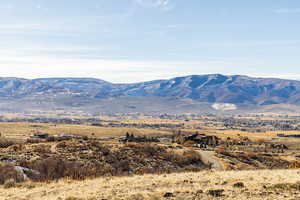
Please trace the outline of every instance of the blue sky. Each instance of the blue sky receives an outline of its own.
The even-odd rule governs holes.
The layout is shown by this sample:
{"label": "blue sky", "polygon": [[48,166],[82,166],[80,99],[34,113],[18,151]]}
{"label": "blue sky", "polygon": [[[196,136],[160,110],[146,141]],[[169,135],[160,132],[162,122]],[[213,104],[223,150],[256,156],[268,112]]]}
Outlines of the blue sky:
{"label": "blue sky", "polygon": [[216,73],[229,74],[241,74],[255,76],[300,79],[300,0],[253,0],[249,1],[233,0],[0,0],[0,76],[13,76],[29,78],[46,77],[93,77],[115,82],[133,82],[174,77],[183,75]]}

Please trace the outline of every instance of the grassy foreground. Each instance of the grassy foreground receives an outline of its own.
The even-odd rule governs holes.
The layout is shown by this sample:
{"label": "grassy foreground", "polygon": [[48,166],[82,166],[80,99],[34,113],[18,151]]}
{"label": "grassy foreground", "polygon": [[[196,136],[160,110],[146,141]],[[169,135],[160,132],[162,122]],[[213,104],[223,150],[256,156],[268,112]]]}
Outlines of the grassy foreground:
{"label": "grassy foreground", "polygon": [[206,199],[249,199],[253,200],[258,199],[270,200],[279,199],[298,199],[300,196],[300,170],[258,170],[256,171],[205,171],[194,173],[179,173],[163,175],[149,175],[125,177],[106,177],[89,180],[80,181],[68,180],[67,179],[56,182],[46,183],[23,183],[10,188],[5,189],[3,185],[0,188],[0,199],[7,200],[102,200],[115,200],[119,199],[130,200],[148,200],[171,199],[179,200]]}

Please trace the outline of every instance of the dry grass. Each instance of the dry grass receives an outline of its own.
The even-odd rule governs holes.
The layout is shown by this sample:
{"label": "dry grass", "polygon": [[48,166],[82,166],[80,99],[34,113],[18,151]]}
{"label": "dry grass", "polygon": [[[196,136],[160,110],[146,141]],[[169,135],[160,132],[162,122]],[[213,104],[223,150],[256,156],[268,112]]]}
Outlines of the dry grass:
{"label": "dry grass", "polygon": [[48,133],[52,135],[56,135],[58,134],[65,133],[77,135],[83,135],[91,137],[113,137],[124,136],[126,132],[132,133],[136,135],[141,135],[156,134],[160,133],[162,134],[166,134],[169,132],[147,129],[128,128],[110,127],[100,127],[84,125],[79,125],[57,124],[46,124],[24,123],[0,123],[0,128],[2,135],[8,138],[26,139],[30,136],[37,132]]}
{"label": "dry grass", "polygon": [[[257,140],[258,139],[264,139],[268,140],[272,138],[278,138],[277,135],[279,133],[283,133],[287,135],[289,135],[300,134],[300,131],[268,131],[263,133],[259,133],[245,132],[238,130],[216,130],[216,127],[211,128],[211,126],[207,131],[208,133],[217,135],[222,138],[230,137],[232,138],[247,137]],[[222,128],[224,127],[220,127],[218,128]]]}
{"label": "dry grass", "polygon": [[[0,123],[0,129],[1,134],[7,138],[27,139],[31,134],[38,132],[48,133],[53,135],[57,134],[66,133],[77,135],[85,135],[91,137],[113,137],[124,136],[125,133],[128,132],[138,135],[161,134],[170,134],[171,130],[164,130],[136,128],[114,127],[101,127],[85,125],[52,124],[30,123]],[[255,140],[264,139],[268,140],[275,137],[276,139],[278,133],[283,133],[287,135],[292,134],[300,134],[300,131],[269,131],[265,133],[257,133],[245,132],[237,130],[218,130],[218,128],[225,128],[223,127],[208,127],[201,125],[202,129],[195,129],[189,128],[181,129],[182,131],[191,132],[202,132],[209,135],[216,135],[221,138],[232,137],[230,138],[248,137]],[[183,122],[178,120],[169,120],[147,119],[142,120],[124,120],[119,122],[132,123],[157,124],[161,123],[178,124],[182,124]],[[187,127],[202,124],[198,121],[191,121],[189,122],[184,122]],[[284,140],[289,140],[289,139],[284,138]],[[283,140],[281,137],[280,140]]]}
{"label": "dry grass", "polygon": [[[105,177],[96,179],[80,181],[64,180],[54,183],[43,184],[37,183],[33,187],[32,183],[25,183],[17,188],[8,188],[0,187],[0,199],[18,200],[16,199],[45,200],[69,199],[96,200],[106,199],[115,200],[119,199],[130,200],[138,199],[141,200],[154,200],[165,199],[163,195],[173,195],[172,199],[180,200],[187,199],[212,199],[216,198],[210,195],[219,190],[224,190],[220,199],[234,199],[238,200],[251,199],[251,200],[296,199],[300,196],[300,192],[297,187],[294,187],[300,179],[300,170],[263,170],[259,171],[240,171],[212,172],[208,171],[193,173],[185,173],[162,175],[148,175],[128,177]],[[236,183],[243,183],[244,187],[235,187]],[[294,186],[290,188],[280,187],[284,184]]]}

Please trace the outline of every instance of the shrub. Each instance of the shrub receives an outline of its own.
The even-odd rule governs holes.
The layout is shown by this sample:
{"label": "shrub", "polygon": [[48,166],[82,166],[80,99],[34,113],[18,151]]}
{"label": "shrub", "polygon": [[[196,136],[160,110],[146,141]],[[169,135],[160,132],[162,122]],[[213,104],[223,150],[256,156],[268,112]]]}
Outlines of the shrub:
{"label": "shrub", "polygon": [[268,189],[275,190],[288,191],[292,190],[296,190],[300,191],[300,182],[296,182],[298,183],[280,183],[269,186]]}
{"label": "shrub", "polygon": [[139,154],[144,154],[146,156],[156,156],[160,154],[160,153],[164,153],[167,151],[164,148],[157,145],[147,144],[149,143],[144,144],[130,143],[124,146],[131,149],[134,151]]}
{"label": "shrub", "polygon": [[220,190],[210,190],[209,189],[208,194],[214,197],[221,197],[225,195],[223,195],[224,191],[223,189],[218,189]]}
{"label": "shrub", "polygon": [[295,169],[300,168],[300,162],[298,161],[294,161],[296,162],[291,163],[288,168],[293,169]]}
{"label": "shrub", "polygon": [[230,156],[231,158],[232,154],[232,153],[225,149],[219,149],[215,152],[218,154],[220,154],[226,156]]}
{"label": "shrub", "polygon": [[16,186],[16,181],[15,180],[11,178],[12,179],[7,179],[4,183],[4,188],[6,189],[11,188]]}
{"label": "shrub", "polygon": [[131,195],[128,199],[129,200],[143,200],[146,198],[141,194],[133,194],[135,195]]}
{"label": "shrub", "polygon": [[24,181],[24,177],[23,174],[16,170],[14,166],[10,164],[0,164],[0,184],[4,184],[7,181],[12,179],[13,180],[16,182],[20,182]]}
{"label": "shrub", "polygon": [[257,159],[258,157],[258,155],[252,152],[247,152],[246,154],[245,152],[245,157],[248,159]]}
{"label": "shrub", "polygon": [[243,182],[238,182],[234,184],[233,187],[240,188],[246,187],[245,186]]}
{"label": "shrub", "polygon": [[10,152],[11,151],[15,151],[14,152],[25,150],[27,148],[23,145],[25,144],[16,144],[18,145],[13,145],[8,148]]}
{"label": "shrub", "polygon": [[54,136],[50,136],[45,140],[48,142],[54,142],[55,141],[55,137]]}
{"label": "shrub", "polygon": [[86,176],[89,176],[90,174],[88,170],[83,168],[80,163],[73,161],[68,161],[59,157],[50,157],[46,159],[42,159],[29,162],[25,161],[21,162],[21,166],[32,169],[39,172],[39,174],[33,173],[33,172],[28,174],[28,175],[32,180],[37,181],[43,181],[59,179],[65,177],[69,177],[75,179],[81,179]]}
{"label": "shrub", "polygon": [[192,150],[187,150],[183,152],[183,156],[185,157],[186,161],[185,160],[186,164],[203,164],[202,158],[200,154],[194,150],[190,149]]}
{"label": "shrub", "polygon": [[[121,176],[133,174],[158,173],[165,173],[187,171],[197,171],[209,167],[202,163],[201,155],[197,152],[192,150],[188,150],[180,154],[174,151],[170,151],[165,147],[157,145],[145,143],[141,144],[135,143],[130,143],[117,148],[111,148],[96,141],[83,142],[79,141],[74,141],[70,142],[62,142],[57,145],[58,152],[52,152],[57,156],[40,155],[41,157],[35,160],[27,161],[18,161],[20,166],[32,169],[32,170],[25,173],[32,181],[43,181],[54,180],[67,177],[75,179],[82,179],[87,177],[110,176]],[[40,152],[48,152],[43,149],[49,149],[48,145],[37,145],[36,150]],[[59,151],[60,156],[56,155]]]}
{"label": "shrub", "polygon": [[255,141],[260,144],[266,143],[266,139],[262,138],[260,138]]}
{"label": "shrub", "polygon": [[28,138],[26,141],[26,143],[33,144],[41,143],[45,141],[45,140],[37,138]]}
{"label": "shrub", "polygon": [[64,200],[83,200],[85,199],[77,197],[71,196],[69,197],[68,197]]}
{"label": "shrub", "polygon": [[160,195],[152,194],[150,194],[148,198],[150,200],[161,200],[161,199]]}
{"label": "shrub", "polygon": [[13,145],[17,144],[17,142],[15,142],[15,141],[4,138],[0,138],[0,148],[6,148]]}
{"label": "shrub", "polygon": [[42,145],[38,145],[34,147],[34,152],[41,153],[51,153],[51,146],[49,145],[40,144]]}
{"label": "shrub", "polygon": [[187,141],[185,142],[184,142],[183,146],[190,147],[191,147],[196,143],[193,141]]}
{"label": "shrub", "polygon": [[66,148],[66,142],[61,142],[57,144],[56,147],[57,148],[62,148],[60,149]]}

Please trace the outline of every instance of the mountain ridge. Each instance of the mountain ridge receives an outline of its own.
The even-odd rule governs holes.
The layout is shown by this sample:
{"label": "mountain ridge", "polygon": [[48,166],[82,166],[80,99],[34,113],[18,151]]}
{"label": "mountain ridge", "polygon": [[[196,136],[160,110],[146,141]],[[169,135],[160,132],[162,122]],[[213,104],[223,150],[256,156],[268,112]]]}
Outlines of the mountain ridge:
{"label": "mountain ridge", "polygon": [[300,81],[275,78],[257,78],[241,75],[232,75],[228,76],[220,74],[210,74],[206,75],[194,75],[177,77],[163,80],[157,80],[135,83],[112,83],[101,79],[91,78],[74,78],[70,77],[62,78],[49,78],[27,79],[11,77],[12,78],[0,77],[0,97],[4,97],[21,98],[33,95],[51,94],[55,95],[59,94],[83,96],[94,98],[102,98],[118,96],[149,96],[186,98],[201,102],[220,103],[249,104],[263,105],[270,104],[288,103],[293,104],[300,104]]}
{"label": "mountain ridge", "polygon": [[210,74],[206,75],[195,75],[176,77],[169,79],[124,84],[120,83],[112,83],[101,79],[91,78],[74,78],[70,77],[62,78],[40,78],[36,79],[10,78],[0,77],[0,111],[10,109],[14,111],[22,110],[25,106],[27,110],[34,109],[40,110],[49,109],[53,110],[62,109],[100,110],[120,112],[141,111],[156,111],[177,109],[183,112],[186,110],[190,111],[201,109],[212,111],[212,105],[217,103],[219,108],[225,106],[221,104],[232,104],[236,106],[228,106],[234,108],[265,106],[281,104],[300,105],[300,81],[275,78],[258,78],[241,75],[232,75],[228,76],[220,74]]}
{"label": "mountain ridge", "polygon": [[103,81],[113,84],[122,84],[120,85],[127,84],[136,84],[148,82],[159,81],[164,81],[176,78],[182,78],[194,76],[218,76],[237,77],[243,77],[253,79],[268,79],[281,80],[292,81],[296,81],[300,82],[300,80],[296,79],[281,78],[275,77],[262,77],[246,75],[238,74],[229,75],[217,73],[213,73],[209,74],[198,74],[188,75],[173,77],[174,78],[157,79],[146,81],[141,81],[129,83],[115,82],[105,80],[100,78],[90,77],[74,77],[70,76],[62,77],[50,77],[32,78],[14,77],[15,76],[10,77],[0,76],[0,80],[5,79],[12,79],[31,80],[45,80],[50,79],[48,80],[55,79],[80,79],[91,79]]}

